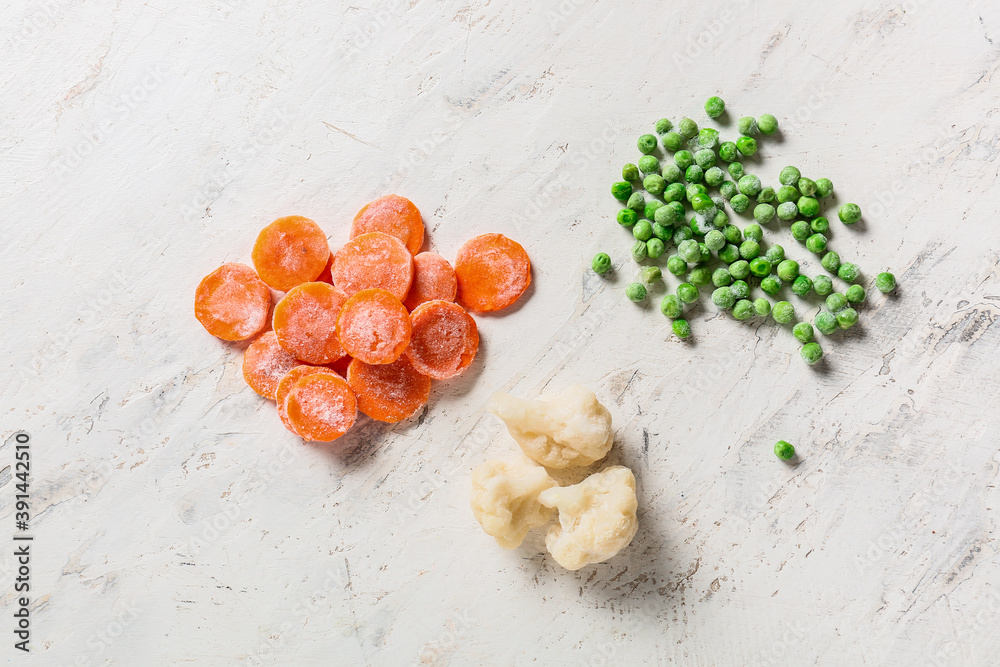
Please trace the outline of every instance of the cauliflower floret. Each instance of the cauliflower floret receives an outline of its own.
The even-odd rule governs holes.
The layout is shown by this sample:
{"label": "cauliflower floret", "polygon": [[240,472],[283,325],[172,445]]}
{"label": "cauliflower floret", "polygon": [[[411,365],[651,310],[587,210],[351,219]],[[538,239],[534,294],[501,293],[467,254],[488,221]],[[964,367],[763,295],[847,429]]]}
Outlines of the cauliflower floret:
{"label": "cauliflower floret", "polygon": [[540,526],[549,521],[554,511],[540,504],[537,499],[540,493],[556,485],[543,468],[523,456],[515,460],[492,460],[477,467],[472,474],[472,489],[471,506],[476,518],[488,534],[494,537],[500,546],[507,549],[513,549],[519,546],[530,529]]}
{"label": "cauliflower floret", "polygon": [[606,456],[613,443],[610,413],[597,399],[593,392],[581,385],[573,385],[558,393],[543,395],[532,401],[523,400],[501,393],[494,394],[487,409],[504,421],[510,434],[528,457],[547,467],[559,469],[574,466],[590,465]]}
{"label": "cauliflower floret", "polygon": [[540,504],[559,510],[559,525],[551,527],[546,536],[546,547],[558,563],[569,570],[577,570],[589,564],[607,561],[630,543],[637,531],[635,480],[632,470],[621,466],[612,466],[590,476],[580,483],[572,486],[551,488],[539,495]]}

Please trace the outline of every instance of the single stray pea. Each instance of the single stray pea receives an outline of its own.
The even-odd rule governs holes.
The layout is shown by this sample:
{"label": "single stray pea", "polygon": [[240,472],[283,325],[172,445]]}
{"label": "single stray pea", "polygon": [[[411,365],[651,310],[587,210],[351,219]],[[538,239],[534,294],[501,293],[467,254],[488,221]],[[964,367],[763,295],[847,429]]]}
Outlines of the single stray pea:
{"label": "single stray pea", "polygon": [[698,297],[698,290],[696,286],[690,283],[682,283],[676,287],[676,293],[679,299],[684,303],[690,303],[696,301]]}
{"label": "single stray pea", "polygon": [[672,322],[672,331],[678,338],[685,339],[691,337],[691,329],[689,323],[683,319],[677,319]]}
{"label": "single stray pea", "polygon": [[645,286],[638,282],[632,282],[626,288],[626,295],[628,299],[636,303],[641,302],[647,297],[647,290]]}
{"label": "single stray pea", "polygon": [[655,150],[657,144],[657,140],[655,136],[651,134],[646,134],[639,137],[637,141],[638,148],[642,153],[647,155],[651,153]]}
{"label": "single stray pea", "polygon": [[840,293],[833,293],[826,298],[826,306],[831,312],[835,314],[847,307],[848,303],[846,296]]}
{"label": "single stray pea", "polygon": [[788,442],[780,439],[774,446],[774,452],[777,457],[782,460],[788,460],[794,457],[795,453],[794,446]]}
{"label": "single stray pea", "polygon": [[866,290],[860,285],[854,284],[856,285],[851,285],[845,293],[847,300],[851,303],[855,304],[864,303],[866,296]]}
{"label": "single stray pea", "polygon": [[771,311],[771,304],[766,298],[760,297],[754,300],[753,305],[757,316],[764,317],[768,316]]}
{"label": "single stray pea", "polygon": [[811,279],[803,275],[799,275],[793,282],[791,288],[792,292],[801,297],[807,296],[812,289],[813,284]]}
{"label": "single stray pea", "polygon": [[737,148],[740,153],[745,156],[751,156],[755,154],[758,148],[756,140],[753,137],[743,136],[736,141]]}
{"label": "single stray pea", "polygon": [[827,246],[827,239],[825,235],[817,233],[815,233],[806,238],[806,246],[809,251],[816,254],[825,253]]}
{"label": "single stray pea", "polygon": [[627,201],[633,192],[632,184],[626,181],[620,181],[622,182],[617,182],[612,185],[612,193],[615,198],[623,202]]}
{"label": "single stray pea", "polygon": [[830,277],[821,274],[813,280],[813,290],[818,296],[825,297],[829,295],[833,292],[833,283]]}
{"label": "single stray pea", "polygon": [[643,179],[643,186],[649,194],[657,195],[661,194],[664,190],[666,186],[666,183],[660,175],[656,174],[650,174]]}
{"label": "single stray pea", "polygon": [[795,187],[788,185],[782,185],[776,192],[775,198],[779,203],[792,202],[794,203],[798,199],[799,195],[798,191]]}
{"label": "single stray pea", "polygon": [[806,344],[801,348],[800,353],[801,357],[807,364],[812,365],[816,364],[823,356],[823,352],[821,346],[815,342],[811,342]]}
{"label": "single stray pea", "polygon": [[792,332],[794,337],[798,340],[803,343],[811,342],[814,338],[814,331],[812,325],[807,322],[798,322],[793,328]]}
{"label": "single stray pea", "polygon": [[638,217],[637,212],[629,208],[626,208],[619,211],[617,215],[617,222],[622,226],[628,227],[636,223]]}
{"label": "single stray pea", "polygon": [[632,163],[626,163],[622,169],[622,177],[624,181],[638,181],[640,177],[638,166]]}
{"label": "single stray pea", "polygon": [[712,296],[713,303],[720,309],[725,310],[732,308],[736,301],[736,297],[728,287],[722,286],[713,291]]}
{"label": "single stray pea", "polygon": [[772,311],[772,316],[775,321],[781,324],[786,324],[790,322],[794,319],[794,308],[792,304],[786,301],[780,301],[773,306]]}
{"label": "single stray pea", "polygon": [[753,214],[755,219],[762,224],[767,224],[775,217],[775,208],[771,205],[767,203],[760,203],[755,206]]}
{"label": "single stray pea", "polygon": [[794,281],[799,275],[800,268],[798,263],[792,260],[784,260],[779,263],[777,267],[777,274],[780,279],[787,281]]}
{"label": "single stray pea", "polygon": [[896,280],[893,274],[888,272],[882,272],[877,275],[875,281],[876,288],[881,292],[888,293],[894,290],[896,286]]}
{"label": "single stray pea", "polygon": [[591,264],[593,271],[599,274],[606,274],[611,268],[611,260],[609,255],[603,252],[595,255]]}
{"label": "single stray pea", "polygon": [[778,127],[777,119],[772,114],[764,114],[758,118],[757,124],[759,129],[763,134],[768,135],[772,134],[777,131]]}
{"label": "single stray pea", "polygon": [[678,131],[669,131],[661,136],[661,142],[665,150],[672,152],[679,150],[683,146],[684,138]]}
{"label": "single stray pea", "polygon": [[730,263],[729,271],[733,278],[738,280],[742,280],[746,278],[750,275],[750,266],[748,261],[740,259],[737,259]]}
{"label": "single stray pea", "polygon": [[644,267],[640,273],[640,278],[645,285],[650,285],[653,283],[661,280],[662,274],[659,267],[651,266]]}
{"label": "single stray pea", "polygon": [[[646,242],[647,248],[647,257],[651,259],[659,258],[665,250],[665,243],[659,238],[651,238]],[[655,229],[656,225],[654,225],[654,235],[655,233]]]}
{"label": "single stray pea", "polygon": [[782,168],[779,174],[778,180],[782,185],[793,186],[797,184],[801,176],[801,172],[797,167],[791,166],[787,166]]}
{"label": "single stray pea", "polygon": [[643,242],[648,241],[653,235],[652,224],[647,220],[641,220],[633,226],[632,233],[635,238]]}
{"label": "single stray pea", "polygon": [[776,211],[779,218],[786,221],[795,218],[798,212],[797,205],[793,202],[786,202],[780,203]]}
{"label": "single stray pea", "polygon": [[836,314],[837,325],[842,329],[848,329],[858,322],[858,313],[854,308],[848,307]]}
{"label": "single stray pea", "polygon": [[738,320],[745,320],[751,318],[755,313],[754,307],[752,302],[744,298],[737,301],[732,310],[733,317]]}
{"label": "single stray pea", "polygon": [[749,207],[750,201],[749,197],[746,195],[741,193],[732,197],[730,201],[730,205],[733,210],[738,213],[743,213]]}
{"label": "single stray pea", "polygon": [[860,271],[859,267],[855,264],[848,262],[844,262],[840,266],[837,272],[838,276],[839,277],[846,282],[851,283],[855,282],[858,279]]}
{"label": "single stray pea", "polygon": [[707,99],[704,105],[706,113],[710,118],[716,118],[724,112],[725,108],[725,103],[719,96],[712,96]]}
{"label": "single stray pea", "polygon": [[827,178],[820,178],[815,181],[816,185],[816,194],[821,198],[829,196],[833,191],[833,184],[831,180]]}
{"label": "single stray pea", "polygon": [[634,261],[639,262],[644,261],[647,257],[647,246],[646,241],[636,240],[632,247],[631,254]]}
{"label": "single stray pea", "polygon": [[661,313],[665,316],[671,319],[677,319],[683,314],[683,305],[675,294],[668,294],[663,297],[660,306]]}
{"label": "single stray pea", "polygon": [[814,319],[815,328],[825,335],[831,335],[837,328],[837,323],[835,315],[826,310],[818,312]]}
{"label": "single stray pea", "polygon": [[853,224],[857,222],[861,219],[861,209],[857,204],[851,203],[846,203],[841,206],[838,212],[839,219],[845,224]]}
{"label": "single stray pea", "polygon": [[757,277],[762,278],[770,275],[772,267],[770,262],[760,256],[750,261],[750,266],[751,274]]}
{"label": "single stray pea", "polygon": [[737,122],[737,128],[740,134],[746,136],[756,136],[759,132],[758,124],[755,118],[747,116],[739,118]]}
{"label": "single stray pea", "polygon": [[768,275],[761,280],[760,286],[761,290],[770,295],[775,296],[780,290],[782,286],[782,280],[778,277],[774,275]]}
{"label": "single stray pea", "polygon": [[688,117],[685,117],[678,122],[677,126],[677,130],[683,138],[690,139],[697,135],[698,131],[698,125],[694,120]]}
{"label": "single stray pea", "polygon": [[825,234],[829,229],[829,222],[827,218],[822,216],[816,217],[810,221],[810,226],[813,232]]}
{"label": "single stray pea", "polygon": [[799,241],[806,241],[809,237],[811,233],[811,229],[809,223],[803,220],[799,220],[791,224],[790,231],[793,238]]}
{"label": "single stray pea", "polygon": [[670,131],[673,126],[671,120],[664,118],[660,118],[655,124],[654,129],[657,134],[662,135]]}
{"label": "single stray pea", "polygon": [[641,172],[646,175],[653,173],[659,173],[660,169],[660,162],[654,155],[644,155],[638,162],[638,167]]}

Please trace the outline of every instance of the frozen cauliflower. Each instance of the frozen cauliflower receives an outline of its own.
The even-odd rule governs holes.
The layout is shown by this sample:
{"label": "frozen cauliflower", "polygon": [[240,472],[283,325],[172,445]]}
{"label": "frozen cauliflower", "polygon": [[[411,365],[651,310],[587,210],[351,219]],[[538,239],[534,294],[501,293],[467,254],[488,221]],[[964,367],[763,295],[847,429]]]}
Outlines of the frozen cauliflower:
{"label": "frozen cauliflower", "polygon": [[614,556],[631,542],[637,530],[635,480],[633,473],[627,467],[613,466],[590,476],[580,483],[572,486],[550,488],[540,494],[539,499],[542,505],[559,510],[559,525],[551,527],[546,536],[546,547],[558,563],[569,570],[577,570],[589,564],[603,562]]}
{"label": "frozen cauliflower", "polygon": [[501,393],[494,395],[486,409],[504,421],[510,434],[527,456],[546,467],[558,469],[592,464],[606,456],[613,443],[610,413],[597,399],[593,392],[581,385],[573,385],[558,393],[545,394],[532,401],[520,399]]}
{"label": "frozen cauliflower", "polygon": [[540,504],[538,498],[540,493],[555,486],[556,482],[550,478],[544,468],[523,457],[519,457],[516,461],[491,460],[477,467],[472,474],[472,487],[471,506],[475,516],[487,534],[491,535],[502,548],[513,549],[519,546],[530,529],[543,525],[552,518],[553,510]]}

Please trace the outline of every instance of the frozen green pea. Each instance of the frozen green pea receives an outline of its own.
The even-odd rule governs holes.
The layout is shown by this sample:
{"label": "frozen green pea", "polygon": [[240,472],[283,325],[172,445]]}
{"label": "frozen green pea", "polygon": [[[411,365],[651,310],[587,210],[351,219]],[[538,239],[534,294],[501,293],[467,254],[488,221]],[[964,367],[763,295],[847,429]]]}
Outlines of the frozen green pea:
{"label": "frozen green pea", "polygon": [[747,299],[749,296],[749,286],[744,280],[736,280],[728,287],[736,299]]}
{"label": "frozen green pea", "polygon": [[770,135],[777,131],[778,127],[777,119],[772,114],[764,114],[757,120],[758,127],[761,132],[766,135]]}
{"label": "frozen green pea", "polygon": [[620,210],[617,216],[617,222],[621,225],[627,227],[635,224],[638,219],[637,211],[627,208]]}
{"label": "frozen green pea", "polygon": [[660,268],[653,266],[643,267],[640,273],[640,278],[647,286],[661,280],[662,276]]}
{"label": "frozen green pea", "polygon": [[694,158],[692,153],[687,150],[679,150],[674,155],[674,162],[678,168],[684,171],[694,163]]}
{"label": "frozen green pea", "polygon": [[632,282],[626,288],[626,295],[628,299],[636,303],[644,301],[647,295],[647,290],[645,286],[638,282]]}
{"label": "frozen green pea", "polygon": [[739,260],[739,251],[737,246],[728,242],[727,244],[723,249],[718,252],[719,259],[724,262],[731,265]]}
{"label": "frozen green pea", "polygon": [[[663,224],[675,224],[683,220],[685,215],[685,209],[683,204],[678,201],[673,201],[666,204],[655,212],[662,217],[658,218],[653,218]],[[661,214],[661,210],[666,211]]]}
{"label": "frozen green pea", "polygon": [[814,330],[812,325],[807,322],[798,322],[793,328],[792,332],[794,337],[802,343],[810,343],[814,338]]}
{"label": "frozen green pea", "polygon": [[751,223],[743,229],[743,234],[746,239],[752,239],[760,243],[763,239],[763,231],[759,224],[755,223]]}
{"label": "frozen green pea", "polygon": [[653,235],[652,224],[647,220],[640,220],[633,226],[632,233],[635,238],[643,242],[648,241]]}
{"label": "frozen green pea", "polygon": [[754,310],[757,316],[764,317],[768,316],[771,312],[771,304],[766,298],[760,297],[753,301]]}
{"label": "frozen green pea", "polygon": [[636,164],[628,163],[622,167],[622,177],[624,181],[638,181],[640,178],[640,173]]}
{"label": "frozen green pea", "polygon": [[728,287],[719,287],[712,292],[712,301],[719,309],[726,310],[732,308],[736,301],[736,298]]}
{"label": "frozen green pea", "polygon": [[833,283],[829,276],[824,275],[820,275],[813,279],[813,290],[818,296],[825,297],[829,295],[833,292]]}
{"label": "frozen green pea", "polygon": [[688,282],[699,287],[710,284],[712,280],[712,271],[709,267],[699,266],[692,269],[688,276]]}
{"label": "frozen green pea", "polygon": [[673,294],[668,294],[663,297],[660,304],[661,313],[665,316],[671,319],[677,319],[683,314],[683,306],[678,297]]}
{"label": "frozen green pea", "polygon": [[840,293],[833,293],[827,297],[825,302],[826,306],[831,312],[835,314],[848,306],[848,301],[845,295]]}
{"label": "frozen green pea", "polygon": [[730,263],[729,269],[730,273],[734,279],[742,280],[746,278],[750,275],[750,269],[749,262],[745,260],[737,259]]}
{"label": "frozen green pea", "polygon": [[700,261],[701,255],[698,242],[691,239],[680,242],[677,249],[679,256],[687,262],[692,263]]}
{"label": "frozen green pea", "polygon": [[795,187],[787,185],[782,185],[776,192],[775,197],[779,204],[789,202],[794,203],[799,198],[799,193]]}
{"label": "frozen green pea", "polygon": [[756,198],[759,203],[770,203],[774,201],[776,197],[776,194],[774,188],[770,186],[765,186],[759,193]]}
{"label": "frozen green pea", "polygon": [[675,254],[670,256],[667,261],[666,267],[671,274],[679,276],[685,274],[688,268],[687,263],[680,256]]}
{"label": "frozen green pea", "polygon": [[756,136],[759,132],[758,124],[755,118],[747,116],[739,118],[737,122],[737,128],[740,134],[746,136]]}
{"label": "frozen green pea", "polygon": [[734,161],[729,164],[727,168],[731,177],[738,180],[740,178],[744,175],[744,167],[742,163]]}
{"label": "frozen green pea", "polygon": [[714,150],[708,149],[700,149],[694,153],[695,164],[702,168],[703,170],[707,170],[716,164],[716,155]]}
{"label": "frozen green pea", "polygon": [[798,212],[797,205],[793,202],[785,202],[778,205],[776,212],[778,217],[783,220],[791,220],[795,218]]}
{"label": "frozen green pea", "polygon": [[654,127],[656,134],[662,135],[672,130],[673,125],[670,119],[662,118],[657,120]]}
{"label": "frozen green pea", "polygon": [[842,329],[848,329],[858,322],[858,312],[853,308],[847,307],[836,314],[837,326]]}
{"label": "frozen green pea", "polygon": [[791,291],[801,297],[807,296],[812,289],[813,284],[811,279],[804,275],[800,275],[792,282]]}
{"label": "frozen green pea", "polygon": [[654,155],[644,155],[638,162],[638,169],[645,175],[655,173],[659,173],[660,169],[660,162]]}
{"label": "frozen green pea", "polygon": [[821,198],[829,196],[833,191],[833,184],[831,180],[827,178],[820,178],[815,181],[816,185],[816,195]]}
{"label": "frozen green pea", "polygon": [[773,306],[772,311],[772,316],[775,321],[781,324],[786,324],[790,322],[794,319],[794,308],[792,304],[786,301],[780,301]]}
{"label": "frozen green pea", "polygon": [[751,274],[759,278],[762,278],[770,275],[772,267],[770,262],[760,256],[750,261],[750,266]]}
{"label": "frozen green pea", "polygon": [[626,204],[627,208],[631,209],[639,213],[643,213],[645,209],[645,194],[641,191],[635,191],[628,199]]}
{"label": "frozen green pea", "polygon": [[881,272],[876,276],[875,283],[877,289],[881,292],[888,293],[894,290],[896,286],[896,280],[893,274],[889,272]]}
{"label": "frozen green pea", "polygon": [[656,174],[650,174],[643,179],[643,186],[649,194],[657,195],[661,194],[664,190],[666,186],[666,183],[660,175]]}
{"label": "frozen green pea", "polygon": [[778,277],[785,281],[794,281],[799,276],[800,270],[799,264],[793,260],[784,260],[779,263],[777,267],[777,273]]}
{"label": "frozen green pea", "polygon": [[685,169],[685,178],[688,182],[699,183],[704,179],[704,170],[696,164],[694,164]]}
{"label": "frozen green pea", "polygon": [[704,182],[711,187],[717,187],[725,181],[725,173],[719,167],[713,166],[705,170],[704,178]]}
{"label": "frozen green pea", "polygon": [[677,130],[683,138],[690,139],[697,135],[698,131],[698,125],[694,120],[688,117],[685,117],[678,122],[677,126]]}
{"label": "frozen green pea", "polygon": [[850,286],[845,293],[848,302],[855,304],[864,303],[866,296],[866,290],[860,285],[855,284]]}
{"label": "frozen green pea", "polygon": [[827,246],[827,239],[825,235],[817,233],[814,233],[807,238],[806,242],[806,246],[809,251],[818,254],[825,253]]}
{"label": "frozen green pea", "polygon": [[846,282],[851,283],[855,282],[858,278],[860,273],[859,267],[855,264],[848,262],[844,262],[839,266],[837,273],[838,277]]}
{"label": "frozen green pea", "polygon": [[754,316],[755,312],[753,303],[747,299],[739,299],[734,305],[732,311],[733,317],[738,320],[745,320]]}
{"label": "frozen green pea", "polygon": [[778,179],[782,185],[796,185],[801,176],[801,172],[797,167],[791,166],[786,166],[780,171]]}
{"label": "frozen green pea", "polygon": [[651,134],[646,134],[641,136],[640,136],[637,142],[638,149],[644,154],[648,155],[654,151],[657,145],[657,140],[655,136]]}
{"label": "frozen green pea", "polygon": [[760,287],[766,293],[773,296],[779,292],[782,286],[782,281],[776,275],[768,275],[761,280]]}
{"label": "frozen green pea", "polygon": [[748,196],[742,193],[734,196],[730,201],[730,205],[733,210],[738,213],[742,213],[746,211],[750,204],[750,200]]}
{"label": "frozen green pea", "polygon": [[657,210],[665,205],[664,203],[656,199],[652,199],[645,203],[643,210],[643,214],[646,219],[655,221],[655,214]]}
{"label": "frozen green pea", "polygon": [[721,267],[715,270],[712,274],[712,282],[715,287],[725,287],[729,285],[734,281],[728,269]]}
{"label": "frozen green pea", "polygon": [[679,150],[683,146],[684,138],[678,131],[669,131],[661,136],[661,142],[665,150],[672,152]]}
{"label": "frozen green pea", "polygon": [[785,259],[785,253],[784,248],[780,245],[776,245],[769,247],[764,256],[775,266]]}
{"label": "frozen green pea", "polygon": [[819,211],[819,203],[814,197],[804,196],[799,198],[796,204],[799,212],[805,217],[810,218],[815,217]]}
{"label": "frozen green pea", "polygon": [[737,148],[740,153],[745,156],[751,156],[755,154],[758,148],[756,140],[753,137],[743,136],[736,141]]}
{"label": "frozen green pea", "polygon": [[728,201],[738,194],[738,188],[735,182],[728,180],[722,182],[719,188],[720,194]]}
{"label": "frozen green pea", "polygon": [[800,220],[793,223],[790,228],[790,231],[793,238],[799,241],[806,241],[812,232],[809,223],[803,220]]}
{"label": "frozen green pea", "polygon": [[624,181],[613,183],[612,190],[613,196],[620,201],[625,202],[629,199],[633,191],[631,183]]}
{"label": "frozen green pea", "polygon": [[[686,194],[685,186],[681,183],[677,182],[671,182],[666,187],[662,196],[665,202],[681,201],[685,198]],[[669,165],[676,169],[677,169],[675,165]]]}
{"label": "frozen green pea", "polygon": [[775,215],[775,209],[772,205],[765,203],[760,203],[755,206],[753,214],[755,219],[760,223],[766,224],[772,221]]}
{"label": "frozen green pea", "polygon": [[737,159],[738,155],[738,150],[736,144],[730,141],[721,143],[718,149],[718,155],[721,160],[725,162],[730,163]]}
{"label": "frozen green pea", "polygon": [[813,232],[820,233],[826,233],[829,229],[829,222],[827,218],[822,216],[816,217],[810,221],[810,226]]}
{"label": "frozen green pea", "polygon": [[740,257],[745,260],[749,261],[756,258],[760,255],[760,246],[758,242],[752,239],[746,239],[740,246]]}
{"label": "frozen green pea", "polygon": [[647,241],[647,254],[648,258],[655,259],[661,257],[666,248],[663,240],[654,237]]}
{"label": "frozen green pea", "polygon": [[603,252],[595,255],[592,261],[592,267],[593,271],[599,274],[606,274],[611,268],[611,260],[609,255]]}
{"label": "frozen green pea", "polygon": [[675,231],[672,239],[674,244],[678,245],[685,240],[689,240],[693,237],[693,233],[689,226],[680,226]]}
{"label": "frozen green pea", "polygon": [[838,218],[845,224],[853,224],[857,222],[861,219],[861,209],[857,204],[851,203],[846,203],[838,210]]}
{"label": "frozen green pea", "polygon": [[715,229],[708,232],[705,236],[705,244],[711,251],[716,252],[722,249],[726,243],[726,238],[722,231]]}
{"label": "frozen green pea", "polygon": [[647,246],[646,241],[636,240],[633,245],[631,252],[633,260],[637,262],[641,262],[647,259]]}
{"label": "frozen green pea", "polygon": [[675,336],[682,339],[690,338],[691,332],[690,324],[685,319],[677,319],[672,322],[672,330]]}
{"label": "frozen green pea", "polygon": [[779,440],[774,447],[774,452],[777,457],[782,460],[788,460],[794,457],[795,453],[794,446],[783,440]]}
{"label": "frozen green pea", "polygon": [[837,323],[835,315],[829,311],[823,310],[816,314],[814,320],[815,328],[825,335],[829,335],[837,330]]}
{"label": "frozen green pea", "polygon": [[712,225],[719,230],[725,227],[729,224],[729,215],[717,205],[717,209],[712,221]]}
{"label": "frozen green pea", "polygon": [[[698,193],[691,197],[690,202],[694,210],[698,212],[704,211],[714,206],[714,203],[710,197],[706,194]],[[691,168],[697,168],[696,166]],[[690,171],[690,167],[688,171]]]}
{"label": "frozen green pea", "polygon": [[811,342],[806,344],[801,348],[800,353],[801,358],[809,365],[814,365],[819,362],[823,355],[822,347],[817,342]]}
{"label": "frozen green pea", "polygon": [[743,242],[744,238],[743,233],[736,225],[728,225],[722,230],[727,242],[738,245]]}
{"label": "frozen green pea", "polygon": [[686,196],[689,201],[691,198],[698,194],[707,195],[708,193],[707,187],[700,183],[692,183],[687,185],[686,190]]}
{"label": "frozen green pea", "polygon": [[760,179],[756,175],[746,174],[739,179],[738,183],[738,187],[741,193],[749,197],[754,197],[761,191],[762,187]]}
{"label": "frozen green pea", "polygon": [[839,254],[833,251],[828,251],[822,256],[821,263],[822,267],[831,274],[836,274],[840,266],[841,262]]}
{"label": "frozen green pea", "polygon": [[[719,132],[713,128],[703,128],[698,132],[697,142],[698,146],[703,149],[714,149],[719,142]],[[714,159],[714,150],[712,151]]]}
{"label": "frozen green pea", "polygon": [[683,178],[683,173],[679,167],[672,162],[668,162],[664,163],[661,163],[661,176],[667,184],[679,184],[679,181]]}
{"label": "frozen green pea", "polygon": [[654,237],[664,242],[671,240],[674,231],[672,227],[655,221],[652,226]]}
{"label": "frozen green pea", "polygon": [[816,194],[817,190],[816,183],[810,179],[805,177],[800,177],[797,182],[797,187],[801,194],[805,196],[811,197]]}
{"label": "frozen green pea", "polygon": [[691,303],[697,300],[698,296],[698,291],[697,287],[690,283],[685,282],[677,286],[676,293],[679,299],[684,303]]}
{"label": "frozen green pea", "polygon": [[704,105],[706,114],[711,118],[717,118],[725,111],[725,103],[719,96],[712,96],[707,99]]}

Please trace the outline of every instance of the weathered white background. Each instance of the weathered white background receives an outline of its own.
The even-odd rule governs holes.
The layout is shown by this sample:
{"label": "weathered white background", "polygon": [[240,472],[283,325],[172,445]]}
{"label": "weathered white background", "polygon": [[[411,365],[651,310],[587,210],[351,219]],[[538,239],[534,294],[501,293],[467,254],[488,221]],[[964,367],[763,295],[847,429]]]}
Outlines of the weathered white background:
{"label": "weathered white background", "polygon": [[[647,1],[314,3],[305,1],[207,0],[201,3],[16,0],[3,4],[2,173],[2,436],[26,428],[34,445],[33,655],[14,654],[9,613],[0,624],[4,654],[15,664],[56,665],[529,665],[994,665],[1000,644],[998,385],[1000,227],[997,206],[1000,9],[993,0],[666,3]],[[494,230],[521,240],[535,262],[534,286],[524,304],[501,316],[479,318],[483,343],[475,368],[454,383],[439,383],[418,423],[361,426],[333,450],[304,445],[283,430],[273,408],[242,383],[239,350],[207,336],[191,315],[194,285],[223,261],[246,261],[258,228],[280,215],[303,214],[318,220],[338,247],[357,208],[388,191],[407,195],[423,210],[432,247],[448,257],[471,235]],[[785,163],[834,180],[841,200],[861,203],[867,222],[849,230],[834,221],[832,246],[872,275],[888,267],[901,281],[894,299],[874,293],[857,329],[824,342],[828,359],[812,370],[801,362],[790,332],[772,323],[735,323],[707,304],[693,319],[694,342],[675,341],[655,306],[635,307],[621,293],[633,270],[608,186],[637,154],[634,140],[662,116],[703,118],[702,101],[721,94],[735,117],[773,112],[785,131],[763,144],[757,173],[770,183]],[[591,385],[612,410],[618,435],[612,459],[633,466],[640,483],[641,528],[632,546],[611,562],[571,573],[554,566],[537,537],[507,553],[480,532],[467,506],[469,469],[513,446],[482,405],[499,388],[527,396],[571,382]],[[0,448],[3,532],[13,531],[10,442]],[[596,250],[611,252],[620,270],[603,280],[585,269]],[[788,467],[770,452],[778,437],[797,444],[801,461]],[[0,557],[5,609],[10,610],[11,548]],[[767,237],[803,260],[808,254],[785,232]]]}

